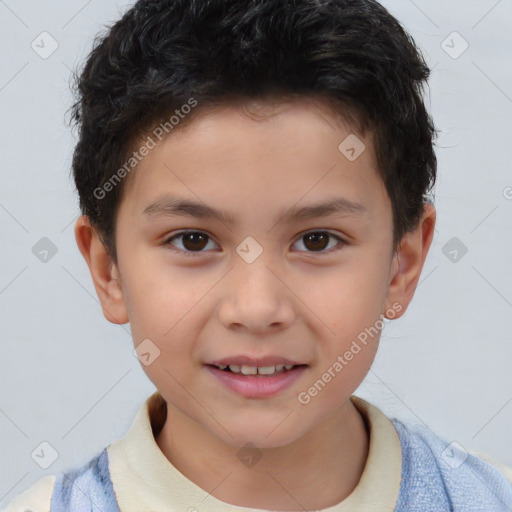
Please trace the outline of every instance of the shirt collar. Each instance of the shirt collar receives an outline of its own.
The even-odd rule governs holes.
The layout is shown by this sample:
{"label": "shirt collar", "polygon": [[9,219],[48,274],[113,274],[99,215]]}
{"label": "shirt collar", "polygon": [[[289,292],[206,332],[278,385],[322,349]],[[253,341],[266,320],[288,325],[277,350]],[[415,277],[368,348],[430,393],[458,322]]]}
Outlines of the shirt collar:
{"label": "shirt collar", "polygon": [[[166,419],[166,402],[157,390],[141,406],[126,435],[108,447],[110,475],[121,512],[158,511],[207,510],[211,512],[261,512],[261,510],[232,505],[215,498],[186,477],[173,466],[160,449],[155,439]],[[402,456],[399,437],[391,421],[376,407],[359,397],[352,396],[350,400],[365,420],[370,436],[368,458],[362,475],[358,484],[351,494],[341,502],[320,512],[394,512],[398,498],[401,479]]]}

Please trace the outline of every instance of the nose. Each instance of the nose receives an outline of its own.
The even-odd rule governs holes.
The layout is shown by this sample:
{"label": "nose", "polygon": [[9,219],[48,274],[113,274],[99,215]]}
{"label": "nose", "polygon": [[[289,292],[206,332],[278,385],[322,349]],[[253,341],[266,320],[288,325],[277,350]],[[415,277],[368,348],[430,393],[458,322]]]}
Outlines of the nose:
{"label": "nose", "polygon": [[294,308],[293,293],[279,272],[272,263],[272,257],[264,257],[265,251],[254,262],[248,263],[241,258],[234,262],[234,266],[227,276],[223,291],[223,297],[218,313],[220,320],[228,330],[246,331],[257,335],[261,335],[285,329],[294,321],[296,313]]}

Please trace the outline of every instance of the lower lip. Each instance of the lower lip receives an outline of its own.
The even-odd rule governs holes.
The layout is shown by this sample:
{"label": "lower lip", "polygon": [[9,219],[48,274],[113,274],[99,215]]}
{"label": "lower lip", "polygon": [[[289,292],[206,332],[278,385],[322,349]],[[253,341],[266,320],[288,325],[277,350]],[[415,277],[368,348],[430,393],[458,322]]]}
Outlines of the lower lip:
{"label": "lower lip", "polygon": [[299,366],[287,371],[271,376],[249,375],[247,376],[224,371],[212,366],[206,366],[207,370],[231,390],[247,398],[265,398],[273,396],[282,391],[296,381],[308,367],[306,366]]}

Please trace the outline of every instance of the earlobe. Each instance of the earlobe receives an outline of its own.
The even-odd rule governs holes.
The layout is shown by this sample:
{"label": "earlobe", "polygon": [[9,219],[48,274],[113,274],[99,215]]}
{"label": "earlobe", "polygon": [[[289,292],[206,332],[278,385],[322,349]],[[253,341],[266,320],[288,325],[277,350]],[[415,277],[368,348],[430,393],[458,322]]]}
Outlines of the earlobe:
{"label": "earlobe", "polygon": [[77,219],[75,226],[75,238],[79,249],[89,268],[95,289],[101,304],[105,318],[112,323],[117,324],[124,324],[129,321],[123,293],[119,271],[112,261],[98,235],[96,231],[91,225],[87,216],[83,215]]}
{"label": "earlobe", "polygon": [[429,203],[425,203],[424,212],[415,230],[405,234],[401,242],[400,248],[393,260],[391,275],[386,302],[386,312],[395,303],[399,303],[402,307],[399,314],[395,314],[394,319],[398,318],[404,314],[415,293],[420,276],[433,239],[436,217],[435,207]]}

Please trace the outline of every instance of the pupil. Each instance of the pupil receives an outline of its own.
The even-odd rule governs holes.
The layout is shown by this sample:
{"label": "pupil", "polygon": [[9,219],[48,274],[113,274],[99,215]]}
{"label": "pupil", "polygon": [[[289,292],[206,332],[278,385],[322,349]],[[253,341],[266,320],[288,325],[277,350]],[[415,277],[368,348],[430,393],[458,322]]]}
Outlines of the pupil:
{"label": "pupil", "polygon": [[[309,241],[313,241],[313,249],[314,249],[320,238],[321,244],[320,242],[321,247],[316,247],[318,249],[324,249],[327,245],[327,239],[329,235],[326,233],[312,233],[304,236]],[[322,238],[323,240],[324,243],[322,243]]]}
{"label": "pupil", "polygon": [[[187,249],[191,250],[198,249],[202,249],[205,245],[205,238],[206,238],[203,234],[199,233],[190,233],[184,235],[184,245]],[[199,247],[193,244],[198,241],[196,240],[201,238],[203,243],[199,242]]]}

